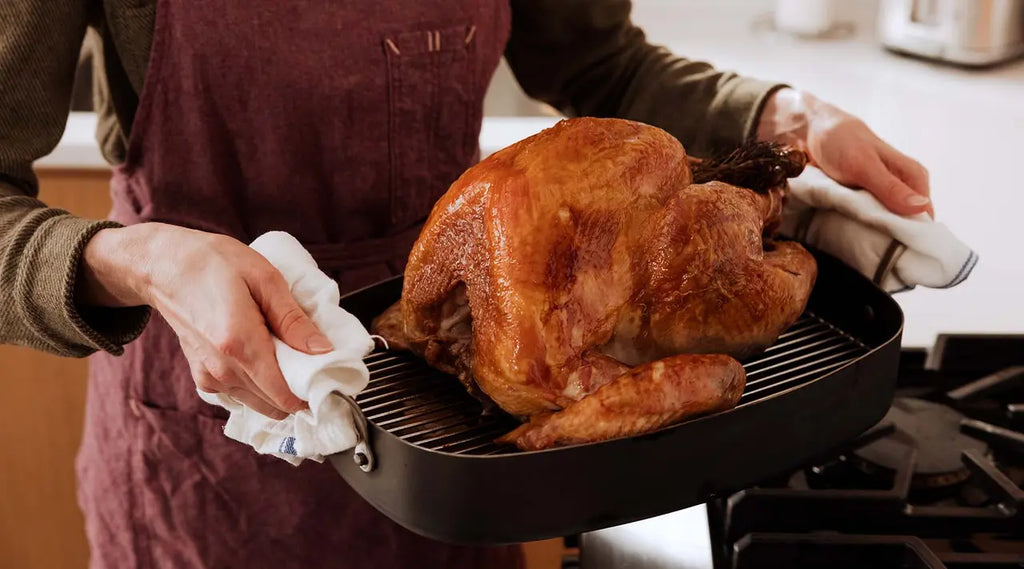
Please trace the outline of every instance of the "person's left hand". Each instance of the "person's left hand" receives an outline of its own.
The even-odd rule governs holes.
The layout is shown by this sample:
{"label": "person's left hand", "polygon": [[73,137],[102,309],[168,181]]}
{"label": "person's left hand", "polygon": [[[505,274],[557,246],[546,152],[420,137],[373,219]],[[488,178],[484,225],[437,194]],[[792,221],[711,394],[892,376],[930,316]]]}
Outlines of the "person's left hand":
{"label": "person's left hand", "polygon": [[912,215],[925,212],[934,217],[934,212],[930,197],[928,172],[920,163],[898,151],[875,135],[865,123],[853,116],[808,94],[788,88],[777,90],[766,102],[759,121],[757,136],[759,140],[771,140],[799,148],[807,153],[812,164],[841,184],[869,191],[890,210],[901,215]]}

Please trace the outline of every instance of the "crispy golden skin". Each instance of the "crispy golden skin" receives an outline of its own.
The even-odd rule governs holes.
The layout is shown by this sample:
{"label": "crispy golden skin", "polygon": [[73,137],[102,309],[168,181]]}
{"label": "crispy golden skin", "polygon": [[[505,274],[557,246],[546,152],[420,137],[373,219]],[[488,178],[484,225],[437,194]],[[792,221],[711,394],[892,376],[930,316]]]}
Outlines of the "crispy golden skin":
{"label": "crispy golden skin", "polygon": [[[375,330],[396,345],[413,350],[433,366],[456,375],[475,393],[485,395],[508,413],[532,420],[503,439],[528,450],[645,433],[694,415],[734,407],[744,387],[743,369],[735,360],[767,347],[802,314],[817,274],[815,260],[800,245],[770,239],[781,211],[786,181],[755,191],[716,181],[694,185],[691,164],[678,140],[656,127],[618,119],[572,118],[492,155],[463,174],[435,206],[411,254],[406,271],[402,300],[377,320]],[[800,161],[787,176],[804,167]]]}

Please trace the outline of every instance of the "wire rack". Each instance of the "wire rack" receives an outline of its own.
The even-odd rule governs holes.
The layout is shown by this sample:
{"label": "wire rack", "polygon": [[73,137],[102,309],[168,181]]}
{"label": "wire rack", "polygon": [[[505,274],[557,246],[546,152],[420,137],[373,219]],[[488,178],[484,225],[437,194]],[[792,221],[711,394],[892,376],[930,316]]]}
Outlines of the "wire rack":
{"label": "wire rack", "polygon": [[[513,446],[494,444],[494,439],[508,432],[518,424],[516,420],[498,411],[485,412],[481,404],[471,396],[457,379],[431,368],[422,360],[408,352],[389,351],[372,354],[366,360],[370,373],[370,383],[356,400],[369,422],[409,443],[431,450],[455,454],[482,455],[505,454],[519,452]],[[864,344],[812,313],[805,314],[767,350],[743,363],[747,374],[747,383],[739,405],[748,405],[785,390],[815,381],[858,358],[868,351]]]}

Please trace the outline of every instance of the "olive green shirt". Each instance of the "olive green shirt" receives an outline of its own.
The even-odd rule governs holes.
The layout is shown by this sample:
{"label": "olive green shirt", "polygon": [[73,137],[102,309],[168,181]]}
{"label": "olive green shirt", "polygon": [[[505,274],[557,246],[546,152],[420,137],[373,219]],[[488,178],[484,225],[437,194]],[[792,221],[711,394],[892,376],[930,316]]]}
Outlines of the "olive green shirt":
{"label": "olive green shirt", "polygon": [[[84,219],[39,202],[32,162],[54,150],[66,123],[76,68],[84,39],[90,43],[96,64],[94,92],[99,114],[98,140],[108,162],[120,164],[146,75],[157,0],[1,0],[0,5],[0,343],[19,344],[63,355],[83,356],[101,349],[116,354],[142,331],[149,314],[147,307],[117,309],[81,306],[75,303],[76,278],[83,247],[99,229],[118,226],[108,221]],[[616,116],[658,125],[676,136],[692,155],[702,156],[714,149],[735,146],[753,133],[762,103],[779,84],[748,79],[670,54],[666,49],[648,43],[642,31],[631,23],[629,0],[512,0],[512,29],[505,55],[517,80],[527,94],[571,116]]]}

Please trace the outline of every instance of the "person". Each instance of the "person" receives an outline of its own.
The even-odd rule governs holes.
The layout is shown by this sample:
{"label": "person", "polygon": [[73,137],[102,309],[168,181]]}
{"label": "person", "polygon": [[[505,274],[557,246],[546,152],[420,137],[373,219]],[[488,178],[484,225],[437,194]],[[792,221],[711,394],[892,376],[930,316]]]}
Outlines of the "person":
{"label": "person", "polygon": [[[332,347],[293,301],[282,277],[245,243],[270,229],[294,234],[346,291],[401,273],[406,255],[433,203],[477,157],[483,97],[503,55],[526,93],[570,115],[613,116],[647,122],[672,132],[693,156],[704,156],[758,137],[806,149],[813,163],[842,184],[867,189],[898,214],[931,212],[927,171],[880,139],[857,118],[785,84],[748,78],[677,56],[651,43],[631,20],[629,0],[403,0],[338,2],[184,2],[177,0],[5,0],[0,6],[0,325],[0,340],[70,357],[91,356],[85,431],[76,466],[93,567],[520,567],[523,558],[516,547],[473,548],[436,543],[400,528],[359,498],[327,464],[290,465],[223,437],[224,414],[200,401],[194,389],[228,393],[266,416],[281,418],[303,406],[282,380],[271,345],[272,334],[312,354]],[[66,119],[76,62],[86,29],[97,45],[100,142],[113,168],[111,218],[89,221],[39,202],[31,163],[55,147]]]}

